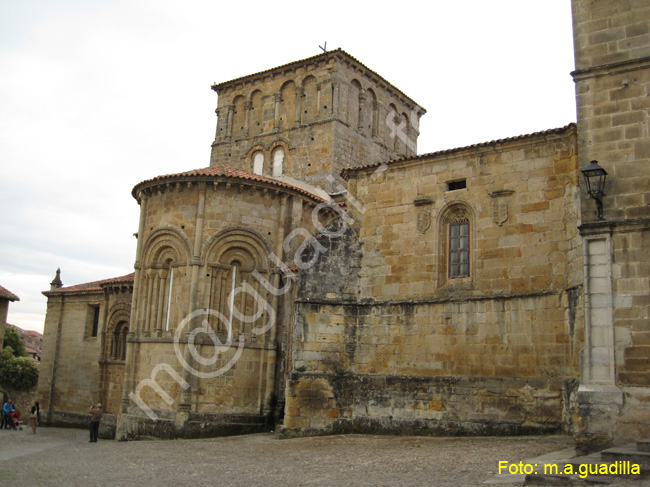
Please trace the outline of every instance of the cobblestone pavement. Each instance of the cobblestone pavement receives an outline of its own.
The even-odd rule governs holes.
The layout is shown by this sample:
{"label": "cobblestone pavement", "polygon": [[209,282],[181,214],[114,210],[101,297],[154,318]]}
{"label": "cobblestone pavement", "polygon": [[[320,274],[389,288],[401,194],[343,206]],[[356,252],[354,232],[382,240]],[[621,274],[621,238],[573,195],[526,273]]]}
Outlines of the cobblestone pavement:
{"label": "cobblestone pavement", "polygon": [[[75,429],[39,428],[36,435],[25,429],[21,431],[0,430],[0,486],[68,486],[73,485],[122,487],[207,485],[212,486],[426,486],[478,486],[487,481],[492,485],[521,485],[521,477],[504,475],[495,478],[500,460],[517,462],[571,447],[571,439],[565,436],[489,437],[450,438],[369,436],[359,435],[277,440],[270,434],[263,434],[199,440],[165,440],[130,442],[101,440],[97,443],[88,443],[88,431]],[[620,481],[617,485],[647,486],[646,481]]]}

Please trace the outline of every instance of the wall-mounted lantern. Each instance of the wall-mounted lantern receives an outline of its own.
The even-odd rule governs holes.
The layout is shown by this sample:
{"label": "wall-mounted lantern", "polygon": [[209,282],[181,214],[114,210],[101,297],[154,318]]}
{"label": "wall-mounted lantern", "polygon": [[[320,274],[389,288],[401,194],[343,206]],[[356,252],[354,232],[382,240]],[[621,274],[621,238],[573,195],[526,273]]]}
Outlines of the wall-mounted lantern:
{"label": "wall-mounted lantern", "polygon": [[598,165],[598,161],[592,160],[588,166],[580,171],[584,176],[589,196],[596,201],[598,216],[599,221],[603,219],[603,212],[602,199],[604,195],[604,190],[607,173],[603,168]]}

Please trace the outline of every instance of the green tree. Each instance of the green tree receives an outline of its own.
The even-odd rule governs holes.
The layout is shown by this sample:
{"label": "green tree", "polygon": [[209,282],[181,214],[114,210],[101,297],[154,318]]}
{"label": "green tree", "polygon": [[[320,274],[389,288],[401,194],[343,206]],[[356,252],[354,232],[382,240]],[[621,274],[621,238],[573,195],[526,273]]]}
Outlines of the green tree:
{"label": "green tree", "polygon": [[12,349],[10,346],[3,349],[0,353],[0,382],[3,386],[10,387],[17,390],[28,390],[37,385],[39,371],[38,364],[32,359],[28,357],[15,357]]}
{"label": "green tree", "polygon": [[22,342],[19,333],[14,329],[6,326],[3,344],[3,348],[11,348],[15,357],[27,357],[27,355],[24,344]]}

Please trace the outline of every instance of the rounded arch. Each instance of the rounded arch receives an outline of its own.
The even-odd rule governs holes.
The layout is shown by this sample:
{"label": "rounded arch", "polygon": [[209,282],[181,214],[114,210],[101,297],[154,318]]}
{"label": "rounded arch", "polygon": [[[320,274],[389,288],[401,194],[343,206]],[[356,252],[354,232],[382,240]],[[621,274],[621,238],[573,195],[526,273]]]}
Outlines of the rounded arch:
{"label": "rounded arch", "polygon": [[187,262],[191,247],[189,240],[181,231],[174,227],[166,226],[168,227],[160,227],[152,231],[145,243],[144,248],[142,261],[145,267],[167,264],[169,261],[173,261],[175,265],[184,264]]}
{"label": "rounded arch", "polygon": [[308,75],[302,80],[303,92],[303,102],[301,108],[303,112],[302,117],[303,122],[309,122],[315,120],[318,116],[318,104],[317,81],[313,75]]}
{"label": "rounded arch", "polygon": [[357,79],[353,79],[350,83],[350,86],[348,96],[348,122],[351,127],[357,129],[360,122],[360,97],[363,90],[361,84]]}
{"label": "rounded arch", "polygon": [[366,102],[364,108],[364,129],[369,136],[377,136],[378,114],[378,107],[377,96],[372,88],[368,88],[366,91]]}
{"label": "rounded arch", "polygon": [[263,124],[264,120],[263,115],[263,100],[262,93],[258,88],[250,94],[250,106],[249,131],[249,135],[257,135],[263,132]]}
{"label": "rounded arch", "polygon": [[244,268],[248,270],[256,269],[261,272],[266,272],[268,268],[268,256],[271,251],[269,244],[256,232],[250,229],[236,228],[226,229],[212,236],[205,242],[203,254],[204,260],[207,263],[230,265],[236,261]]}
{"label": "rounded arch", "polygon": [[109,310],[106,329],[105,330],[106,333],[109,333],[113,331],[118,323],[123,322],[130,323],[131,307],[129,304],[122,303],[118,303]]}
{"label": "rounded arch", "polygon": [[462,286],[471,285],[476,268],[476,215],[471,205],[461,199],[449,203],[443,207],[438,216],[437,223],[437,229],[438,283],[438,287],[453,284]]}
{"label": "rounded arch", "polygon": [[280,120],[280,126],[285,129],[293,127],[296,121],[296,103],[297,99],[296,84],[292,79],[283,84],[280,90],[281,99]]}
{"label": "rounded arch", "polygon": [[240,137],[244,135],[245,123],[245,97],[239,95],[234,98],[233,103],[234,109],[233,113],[232,128],[232,133],[231,131],[233,137]]}
{"label": "rounded arch", "polygon": [[268,158],[267,149],[263,145],[259,144],[254,144],[248,151],[246,157],[247,164],[250,169],[252,173],[262,175],[264,174],[265,166],[267,166],[266,162]]}

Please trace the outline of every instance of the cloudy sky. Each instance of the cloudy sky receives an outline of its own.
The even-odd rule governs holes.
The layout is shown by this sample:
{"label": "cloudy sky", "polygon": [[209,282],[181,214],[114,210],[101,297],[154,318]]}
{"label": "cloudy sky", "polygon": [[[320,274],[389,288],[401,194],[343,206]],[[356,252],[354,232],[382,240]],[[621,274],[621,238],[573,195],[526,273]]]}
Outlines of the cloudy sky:
{"label": "cloudy sky", "polygon": [[59,266],[65,286],[123,275],[133,270],[139,207],[129,192],[140,181],[159,175],[206,167],[215,130],[217,97],[210,85],[316,55],[326,40],[328,50],[340,47],[391,82],[428,110],[421,122],[418,152],[424,153],[564,126],[575,120],[570,1],[562,0],[375,1],[281,2],[184,0],[1,0],[0,5],[0,247],[0,283],[22,299],[10,305],[9,323],[42,332],[46,301],[43,295]]}

